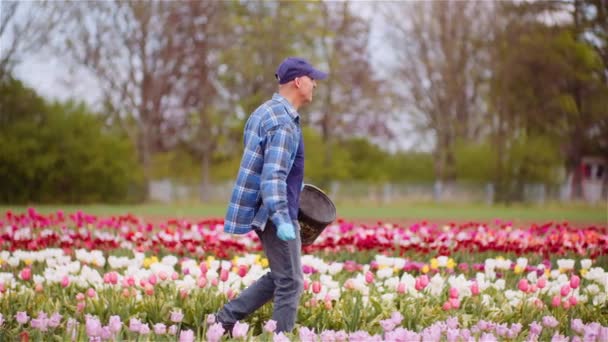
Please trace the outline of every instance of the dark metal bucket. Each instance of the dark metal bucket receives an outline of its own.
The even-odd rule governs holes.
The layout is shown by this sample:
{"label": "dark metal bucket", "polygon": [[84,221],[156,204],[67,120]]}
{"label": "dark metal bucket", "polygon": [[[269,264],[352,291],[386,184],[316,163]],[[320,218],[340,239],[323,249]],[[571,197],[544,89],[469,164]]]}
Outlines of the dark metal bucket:
{"label": "dark metal bucket", "polygon": [[303,246],[311,245],[315,240],[329,224],[335,221],[336,217],[336,210],[335,206],[329,197],[321,189],[309,184],[305,184],[300,195],[300,204],[298,216],[298,220],[300,225],[301,240]]}

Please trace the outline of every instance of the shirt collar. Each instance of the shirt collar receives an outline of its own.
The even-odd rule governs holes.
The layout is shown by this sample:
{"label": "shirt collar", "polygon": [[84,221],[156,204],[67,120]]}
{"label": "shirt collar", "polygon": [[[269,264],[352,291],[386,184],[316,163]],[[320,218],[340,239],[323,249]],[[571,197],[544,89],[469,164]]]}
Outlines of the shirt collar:
{"label": "shirt collar", "polygon": [[299,114],[288,100],[278,93],[274,93],[273,97],[272,98],[273,100],[279,102],[284,105],[287,110],[288,114],[291,116],[294,121],[299,122]]}

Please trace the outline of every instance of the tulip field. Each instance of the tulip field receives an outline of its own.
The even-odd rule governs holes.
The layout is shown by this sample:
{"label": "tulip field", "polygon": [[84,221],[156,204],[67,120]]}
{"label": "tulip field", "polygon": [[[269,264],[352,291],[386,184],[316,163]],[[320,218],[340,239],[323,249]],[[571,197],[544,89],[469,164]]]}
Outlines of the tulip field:
{"label": "tulip field", "polygon": [[78,211],[69,214],[60,211],[44,214],[31,208],[25,212],[0,212],[0,341],[325,341],[608,341],[608,224],[599,225],[561,222],[514,224],[504,221],[437,223],[423,221],[405,224],[382,222],[354,222],[340,219],[329,226],[313,245],[304,248],[302,262],[305,281],[295,329],[289,333],[275,333],[271,302],[237,325],[228,335],[213,316],[222,305],[270,269],[255,233],[239,236],[224,234],[221,219],[171,219],[150,221],[131,215],[98,216]]}

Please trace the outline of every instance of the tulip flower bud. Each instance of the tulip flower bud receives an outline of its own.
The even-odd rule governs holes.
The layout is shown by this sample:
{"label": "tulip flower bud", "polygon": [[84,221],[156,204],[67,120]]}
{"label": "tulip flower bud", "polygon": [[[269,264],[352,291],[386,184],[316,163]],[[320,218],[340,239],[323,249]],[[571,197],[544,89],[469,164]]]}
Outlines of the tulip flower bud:
{"label": "tulip flower bud", "polygon": [[367,271],[365,275],[365,279],[366,283],[370,284],[371,283],[374,281],[374,274],[372,272],[368,271]]}
{"label": "tulip flower bud", "polygon": [[320,293],[321,289],[321,285],[319,281],[314,281],[312,284],[312,289],[313,293],[317,294]]}
{"label": "tulip flower bud", "polygon": [[529,284],[527,280],[528,279],[523,278],[519,280],[518,285],[518,289],[522,291],[523,292],[527,292],[529,289]]}
{"label": "tulip flower bud", "polygon": [[570,280],[570,287],[573,289],[575,289],[579,287],[580,283],[580,278],[576,275],[572,275],[571,279]]}

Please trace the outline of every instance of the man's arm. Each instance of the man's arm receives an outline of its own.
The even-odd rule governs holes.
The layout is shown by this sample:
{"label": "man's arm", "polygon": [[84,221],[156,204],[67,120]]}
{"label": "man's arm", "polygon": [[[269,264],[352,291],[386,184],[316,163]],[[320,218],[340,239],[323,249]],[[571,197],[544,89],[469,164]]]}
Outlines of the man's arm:
{"label": "man's arm", "polygon": [[292,155],[296,150],[298,142],[296,138],[296,134],[290,126],[286,125],[282,125],[268,134],[266,142],[264,160],[264,164],[261,177],[261,185],[262,199],[269,212],[270,218],[277,228],[283,224],[291,224],[291,219],[288,210],[286,179],[291,167],[291,159]]}

